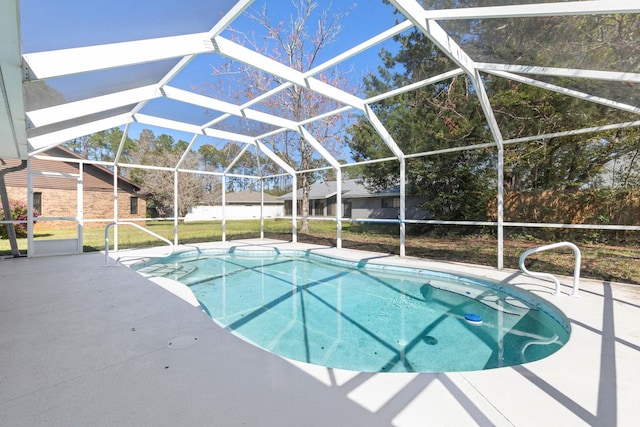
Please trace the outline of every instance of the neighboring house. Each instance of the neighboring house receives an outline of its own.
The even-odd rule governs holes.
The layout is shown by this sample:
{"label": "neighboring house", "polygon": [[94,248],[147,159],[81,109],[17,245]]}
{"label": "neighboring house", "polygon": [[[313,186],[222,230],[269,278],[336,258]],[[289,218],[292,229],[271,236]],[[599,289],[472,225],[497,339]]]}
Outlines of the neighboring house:
{"label": "neighboring house", "polygon": [[[224,215],[226,219],[239,219],[260,218],[261,214],[261,202],[262,198],[261,193],[250,190],[228,193],[225,194],[225,202]],[[217,205],[213,206],[195,206],[189,209],[189,213],[184,217],[184,222],[200,221],[216,219],[222,219],[223,215],[223,210],[222,205]],[[264,202],[262,212],[264,218],[282,217],[284,213],[284,202],[274,196],[264,193]]]}
{"label": "neighboring house", "polygon": [[[342,185],[343,218],[362,219],[394,219],[398,217],[400,205],[400,195],[399,186],[376,192],[371,192],[358,180],[343,180]],[[336,198],[337,190],[335,181],[325,181],[312,184],[309,193],[309,215],[317,217],[336,217]],[[406,219],[425,219],[429,214],[418,207],[424,199],[417,197],[405,196],[406,210]],[[292,193],[278,197],[285,202],[285,214],[292,215]],[[297,193],[298,207],[298,215],[301,215],[302,189],[298,189]]]}
{"label": "neighboring house", "polygon": [[[78,178],[60,177],[61,173],[79,175],[79,166],[78,162],[53,161],[31,158],[30,167],[33,177],[33,192],[34,208],[41,217],[76,217],[78,212]],[[94,224],[89,220],[101,220],[98,224],[103,225],[113,219],[114,197],[113,186],[114,176],[112,171],[97,165],[83,164],[82,186],[83,190],[82,201],[83,220],[89,225]],[[142,219],[146,217],[146,199],[138,194],[139,187],[123,177],[118,178],[118,216],[120,220],[133,219]],[[5,178],[9,198],[27,202],[27,169],[6,174]],[[83,160],[81,156],[63,147],[55,147],[42,154],[44,156]],[[38,221],[35,229],[47,227],[76,227],[75,222],[65,221]],[[4,165],[0,165],[0,169],[20,165],[20,160],[6,160]],[[40,171],[48,174],[41,176]]]}
{"label": "neighboring house", "polygon": [[602,171],[596,184],[605,188],[619,188],[624,187],[637,188],[640,184],[640,155],[636,150],[623,154],[603,165]]}

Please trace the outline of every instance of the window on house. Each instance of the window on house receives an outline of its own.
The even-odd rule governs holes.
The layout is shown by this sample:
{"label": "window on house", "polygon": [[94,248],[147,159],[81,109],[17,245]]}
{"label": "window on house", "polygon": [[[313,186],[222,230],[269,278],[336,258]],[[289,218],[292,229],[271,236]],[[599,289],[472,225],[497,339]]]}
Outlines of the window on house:
{"label": "window on house", "polygon": [[42,215],[42,193],[40,192],[34,192],[33,195],[33,209],[39,214],[37,215]]}
{"label": "window on house", "polygon": [[310,200],[309,204],[310,208],[310,214],[313,216],[324,216],[324,200]]}
{"label": "window on house", "polygon": [[400,199],[398,198],[382,198],[382,208],[399,208],[400,206]]}
{"label": "window on house", "polygon": [[336,197],[334,196],[327,201],[327,216],[334,216],[336,213]]}
{"label": "window on house", "polygon": [[131,197],[130,198],[130,214],[135,215],[139,214],[138,213],[138,197],[133,196]]}
{"label": "window on house", "polygon": [[351,218],[352,216],[352,203],[350,202],[347,202],[343,203],[343,217],[346,218]]}

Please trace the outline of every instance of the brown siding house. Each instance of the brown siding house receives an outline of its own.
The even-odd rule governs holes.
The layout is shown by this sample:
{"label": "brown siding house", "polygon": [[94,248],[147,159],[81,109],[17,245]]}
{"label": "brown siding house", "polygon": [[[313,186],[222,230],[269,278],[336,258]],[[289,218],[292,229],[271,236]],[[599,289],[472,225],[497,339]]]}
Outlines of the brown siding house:
{"label": "brown siding house", "polygon": [[[113,219],[113,172],[101,166],[85,164],[83,168],[82,182],[83,186],[83,215],[86,226],[104,226]],[[77,213],[77,179],[35,175],[33,181],[34,205],[40,217],[75,217]],[[118,183],[118,216],[120,220],[133,219],[141,219],[146,217],[146,199],[138,194],[139,188],[129,180],[119,176]],[[64,174],[79,174],[79,163],[71,161],[65,162],[31,158],[30,163],[31,171]],[[27,201],[27,169],[9,173],[5,177],[9,199]],[[82,160],[82,157],[63,147],[56,147],[47,151],[43,156],[68,158]],[[75,221],[41,221],[36,224],[36,229],[56,227],[76,227]],[[17,166],[21,163],[17,160],[4,160],[4,164],[0,164],[0,169]],[[90,220],[102,220],[94,223]]]}

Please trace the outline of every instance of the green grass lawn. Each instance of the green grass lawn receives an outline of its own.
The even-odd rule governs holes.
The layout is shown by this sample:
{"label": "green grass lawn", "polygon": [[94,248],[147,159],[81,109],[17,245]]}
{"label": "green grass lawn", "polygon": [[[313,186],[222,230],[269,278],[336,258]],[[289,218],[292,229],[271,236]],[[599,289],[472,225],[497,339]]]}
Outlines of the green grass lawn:
{"label": "green grass lawn", "polygon": [[[495,237],[480,234],[465,236],[406,236],[406,255],[423,258],[495,266],[497,258],[497,245]],[[582,254],[581,277],[640,284],[640,248],[631,245],[579,244]],[[343,248],[399,254],[399,241],[397,228],[386,225],[378,226],[344,222],[342,236]],[[531,271],[541,271],[573,276],[574,258],[571,250],[560,249],[531,255],[527,260],[527,268]],[[178,228],[181,244],[222,240],[222,221],[206,222],[180,223]],[[310,233],[298,233],[298,241],[331,246],[335,246],[336,224],[332,221],[310,221]],[[518,259],[525,250],[552,242],[536,241],[512,236],[504,241],[504,267],[518,269]],[[136,248],[163,245],[161,241],[131,226],[119,226],[119,249]],[[240,221],[226,221],[226,240],[260,238],[260,220],[244,220]],[[283,219],[267,219],[265,223],[265,237],[287,241],[291,239],[291,221]],[[104,227],[88,225],[84,230],[84,251],[104,251]],[[144,227],[172,241],[173,237],[173,221],[148,221]],[[78,237],[75,229],[37,231],[35,239],[57,239]],[[0,239],[0,256],[11,255],[9,241]],[[27,246],[26,237],[18,240],[21,252],[26,253]],[[113,249],[113,228],[109,235],[110,249]]]}
{"label": "green grass lawn", "polygon": [[[222,221],[199,222],[179,223],[178,231],[181,244],[214,241],[220,241],[222,237]],[[162,241],[131,226],[120,225],[118,232],[118,249],[136,248],[163,245]],[[255,220],[227,221],[225,226],[227,240],[260,237],[260,220]],[[83,229],[84,251],[99,251],[105,249],[105,227],[88,224]],[[278,219],[265,220],[265,234],[273,238],[290,239],[292,225],[290,220]],[[173,221],[148,221],[139,224],[151,231],[173,242]],[[33,235],[36,240],[77,238],[77,229],[61,229],[39,230]],[[335,236],[335,223],[331,221],[315,221],[310,224],[311,232],[320,236]],[[9,241],[5,239],[0,241],[0,255],[10,255],[11,251]],[[24,253],[27,249],[27,238],[18,238],[19,249]],[[113,249],[114,229],[112,226],[109,233],[110,249]]]}

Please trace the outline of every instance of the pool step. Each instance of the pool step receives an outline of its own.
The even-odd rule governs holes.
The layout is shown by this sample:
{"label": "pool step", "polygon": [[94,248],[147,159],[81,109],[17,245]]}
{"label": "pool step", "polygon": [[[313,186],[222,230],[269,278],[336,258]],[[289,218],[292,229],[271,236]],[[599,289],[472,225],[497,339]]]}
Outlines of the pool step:
{"label": "pool step", "polygon": [[463,283],[456,283],[448,281],[432,280],[427,284],[434,288],[460,295],[474,300],[488,307],[506,314],[522,316],[534,308],[527,306],[526,304],[511,296],[507,296],[503,299],[496,295],[491,295],[473,288]]}
{"label": "pool step", "polygon": [[166,264],[159,263],[143,267],[136,271],[146,276],[161,277],[167,277],[175,280],[179,280],[190,274],[197,269],[197,266],[188,264],[184,265]]}

